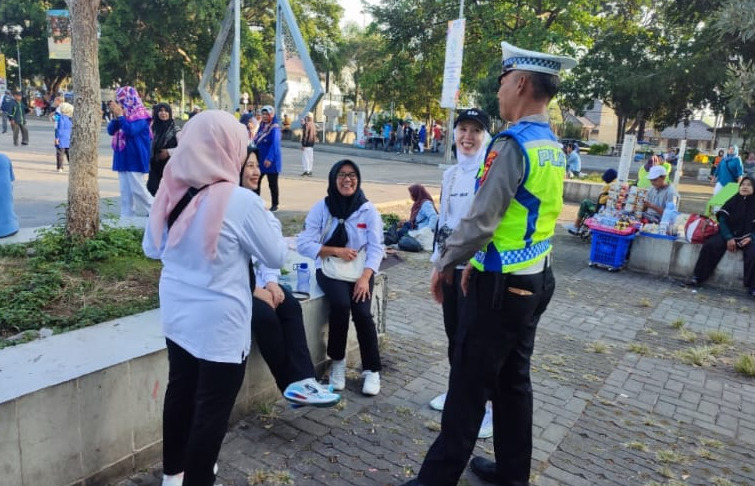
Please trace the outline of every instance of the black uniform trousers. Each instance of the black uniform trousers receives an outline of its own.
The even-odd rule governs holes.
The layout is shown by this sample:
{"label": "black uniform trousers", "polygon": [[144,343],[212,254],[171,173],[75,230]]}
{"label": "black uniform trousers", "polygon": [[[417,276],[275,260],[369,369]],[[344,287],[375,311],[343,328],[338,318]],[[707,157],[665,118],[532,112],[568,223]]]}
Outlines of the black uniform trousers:
{"label": "black uniform trousers", "polygon": [[[714,272],[718,264],[727,250],[727,243],[721,234],[715,234],[706,239],[703,244],[700,254],[696,263],[693,275],[701,283],[708,279]],[[748,246],[742,249],[744,262],[743,277],[743,284],[750,289],[755,289],[755,242],[751,242]]]}
{"label": "black uniform trousers", "polygon": [[227,429],[230,415],[245,374],[246,360],[239,363],[228,363],[214,362],[196,358],[171,340],[166,339],[169,365],[168,385],[166,390],[163,414],[163,466],[165,474],[172,475],[184,472],[183,486],[213,486],[215,478],[213,471]]}
{"label": "black uniform trousers", "polygon": [[442,306],[444,327],[448,340],[448,353],[449,363],[452,363],[455,349],[456,334],[459,328],[459,321],[461,320],[462,302],[464,298],[461,289],[461,278],[463,270],[455,268],[454,272],[453,281],[449,284],[442,282],[443,297],[444,295]]}
{"label": "black uniform trousers", "polygon": [[[327,349],[328,356],[334,360],[341,360],[345,358],[350,314],[353,319],[357,334],[363,371],[371,371],[376,372],[381,370],[381,362],[378,344],[377,330],[371,312],[371,298],[362,302],[355,302],[352,297],[355,283],[333,279],[323,274],[322,270],[317,269],[316,274],[316,280],[329,302],[330,309],[329,318],[329,331]],[[371,295],[374,287],[374,277],[370,277],[369,286]]]}
{"label": "black uniform trousers", "polygon": [[554,292],[555,282],[551,268],[547,267],[542,273],[531,275],[515,275],[473,271],[470,281],[468,297],[462,301],[462,318],[458,332],[452,361],[448,393],[442,417],[441,432],[429,450],[418,476],[419,483],[429,486],[456,486],[474,448],[488,398],[492,399],[493,407],[494,445],[499,484],[510,486],[523,486],[528,484],[532,451],[532,425],[533,403],[530,375],[530,360],[533,350],[537,325]]}
{"label": "black uniform trousers", "polygon": [[294,296],[285,287],[281,287],[285,295],[285,300],[274,309],[264,301],[253,297],[252,330],[260,351],[272,374],[280,391],[283,392],[289,384],[308,378],[315,378],[315,373],[308,347],[305,333],[301,306]]}

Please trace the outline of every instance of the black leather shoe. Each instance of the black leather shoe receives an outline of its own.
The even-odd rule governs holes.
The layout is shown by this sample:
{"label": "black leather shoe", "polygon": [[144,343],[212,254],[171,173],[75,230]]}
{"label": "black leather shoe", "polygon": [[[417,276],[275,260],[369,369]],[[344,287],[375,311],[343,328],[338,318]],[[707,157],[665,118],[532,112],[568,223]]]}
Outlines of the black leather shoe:
{"label": "black leather shoe", "polygon": [[691,287],[700,287],[700,283],[698,279],[696,277],[692,277],[691,279],[686,282],[685,283],[686,286]]}
{"label": "black leather shoe", "polygon": [[482,457],[474,457],[470,463],[470,468],[473,473],[485,481],[495,484],[504,484],[500,480],[497,473],[496,463]]}

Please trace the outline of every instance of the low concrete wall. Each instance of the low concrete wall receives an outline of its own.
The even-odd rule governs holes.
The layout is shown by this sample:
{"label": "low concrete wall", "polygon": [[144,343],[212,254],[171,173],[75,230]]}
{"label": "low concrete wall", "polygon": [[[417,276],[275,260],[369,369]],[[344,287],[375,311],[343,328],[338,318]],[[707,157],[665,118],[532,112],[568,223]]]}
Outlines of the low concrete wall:
{"label": "low concrete wall", "polygon": [[[167,378],[167,355],[158,310],[144,313],[0,350],[0,484],[16,486],[84,486],[106,484],[109,480],[126,476],[160,460],[162,448],[162,406]],[[234,421],[254,411],[259,404],[280,397],[274,381],[257,348],[253,345],[243,386],[238,396],[232,417]],[[320,374],[326,366],[327,302],[319,288],[312,283],[312,299],[302,302],[307,339],[314,364]],[[379,334],[385,333],[386,278],[381,273],[375,280],[372,308]],[[351,331],[348,347],[352,359],[358,359],[356,334]]]}
{"label": "low concrete wall", "polygon": [[[684,240],[670,240],[647,237],[640,234],[634,239],[627,265],[629,270],[661,276],[671,276],[686,279],[691,278],[696,263],[703,245],[697,244],[692,244]],[[732,253],[727,252],[706,284],[718,287],[736,289],[743,286],[743,258],[741,252]]]}
{"label": "low concrete wall", "polygon": [[599,183],[564,179],[563,196],[564,201],[579,203],[586,198],[596,202],[604,185],[603,183]]}

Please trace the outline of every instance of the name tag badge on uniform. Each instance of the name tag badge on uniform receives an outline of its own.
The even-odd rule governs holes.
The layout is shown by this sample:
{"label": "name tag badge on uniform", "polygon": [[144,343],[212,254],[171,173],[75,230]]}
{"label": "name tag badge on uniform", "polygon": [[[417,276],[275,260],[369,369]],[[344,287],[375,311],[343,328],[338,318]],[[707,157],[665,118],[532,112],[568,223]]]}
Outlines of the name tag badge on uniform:
{"label": "name tag badge on uniform", "polygon": [[357,226],[357,228],[363,229],[367,229],[367,224],[365,223],[358,223]]}

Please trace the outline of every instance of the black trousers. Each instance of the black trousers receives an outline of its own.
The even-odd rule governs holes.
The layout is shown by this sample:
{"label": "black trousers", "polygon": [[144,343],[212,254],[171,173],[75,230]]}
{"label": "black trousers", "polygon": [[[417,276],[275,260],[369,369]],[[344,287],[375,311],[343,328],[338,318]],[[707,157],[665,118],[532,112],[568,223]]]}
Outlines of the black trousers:
{"label": "black trousers", "polygon": [[[353,319],[359,345],[362,367],[363,371],[380,371],[382,367],[379,352],[376,326],[371,313],[371,299],[357,303],[352,298],[355,283],[338,280],[326,277],[319,268],[316,272],[316,279],[329,302],[330,308],[327,353],[332,360],[341,360],[345,358],[350,314]],[[371,294],[374,287],[374,278],[371,278],[369,284]]]}
{"label": "black trousers", "polygon": [[[702,246],[700,254],[696,263],[693,275],[697,278],[699,282],[704,282],[712,275],[718,264],[727,250],[727,242],[719,233],[706,239]],[[750,289],[755,289],[755,243],[751,242],[748,246],[742,249],[744,262],[743,277],[744,285]]]}
{"label": "black trousers", "polygon": [[268,185],[271,195],[271,206],[275,207],[279,205],[279,188],[278,183],[279,173],[261,173],[257,190],[255,192],[260,195],[262,183],[263,178],[267,177],[268,181]]}
{"label": "black trousers", "polygon": [[277,386],[281,392],[291,383],[316,376],[307,344],[303,321],[302,310],[300,304],[286,288],[281,287],[285,295],[284,301],[275,309],[261,299],[253,297],[253,308],[252,329],[261,353],[275,379]]}
{"label": "black trousers", "polygon": [[56,157],[57,169],[63,169],[63,158],[65,157],[66,162],[70,164],[69,152],[69,148],[62,148],[58,147],[60,148],[56,148]]}
{"label": "black trousers", "polygon": [[450,284],[443,283],[442,288],[444,297],[442,305],[444,326],[448,341],[448,353],[449,363],[452,363],[455,349],[456,336],[459,326],[459,322],[461,318],[462,300],[465,299],[461,290],[461,280],[462,270],[457,268],[454,272],[453,282]]}
{"label": "black trousers", "polygon": [[175,343],[166,339],[169,363],[169,378],[165,396],[163,415],[163,463],[164,473],[170,475],[184,472],[183,486],[213,486],[215,478],[213,469],[226,432],[231,411],[245,374],[246,361],[238,364],[212,362],[196,358]]}
{"label": "black trousers", "polygon": [[[532,390],[530,378],[530,359],[533,351],[537,325],[554,292],[555,281],[549,266],[544,272],[534,275],[505,275],[486,272],[473,272],[467,299],[463,301],[460,321],[455,344],[458,348],[453,356],[448,394],[444,408],[440,434],[429,450],[418,477],[420,483],[435,486],[456,486],[474,448],[488,397],[493,401],[494,445],[499,484],[511,486],[524,486],[528,484],[532,451]],[[519,289],[530,295],[519,295]]]}

